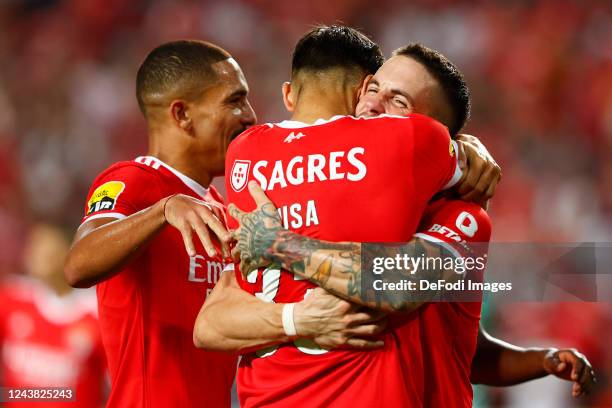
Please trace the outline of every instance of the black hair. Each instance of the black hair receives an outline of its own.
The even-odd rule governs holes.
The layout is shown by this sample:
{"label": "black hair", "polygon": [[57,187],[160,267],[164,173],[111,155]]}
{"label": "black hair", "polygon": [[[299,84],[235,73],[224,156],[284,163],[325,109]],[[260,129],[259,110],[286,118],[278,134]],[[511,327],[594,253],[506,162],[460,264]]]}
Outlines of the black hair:
{"label": "black hair", "polygon": [[150,52],[138,70],[136,85],[136,92],[139,106],[141,111],[146,114],[147,97],[151,95],[162,95],[170,91],[182,88],[183,96],[188,97],[196,90],[202,90],[200,85],[213,84],[217,78],[211,64],[231,58],[230,53],[215,45],[204,41],[192,40],[180,40],[166,43],[157,47]]}
{"label": "black hair", "polygon": [[384,63],[384,58],[379,46],[364,34],[353,28],[340,25],[332,25],[330,26],[317,26],[305,34],[297,43],[293,53],[292,62],[292,74],[293,78],[299,71],[321,71],[333,68],[361,69],[365,74],[374,74],[379,67]]}
{"label": "black hair", "polygon": [[412,58],[425,66],[427,70],[439,83],[451,107],[453,116],[452,123],[446,124],[452,137],[462,129],[469,117],[471,106],[470,91],[462,73],[449,59],[439,52],[435,50],[418,43],[412,43],[394,51],[392,56],[404,56]]}

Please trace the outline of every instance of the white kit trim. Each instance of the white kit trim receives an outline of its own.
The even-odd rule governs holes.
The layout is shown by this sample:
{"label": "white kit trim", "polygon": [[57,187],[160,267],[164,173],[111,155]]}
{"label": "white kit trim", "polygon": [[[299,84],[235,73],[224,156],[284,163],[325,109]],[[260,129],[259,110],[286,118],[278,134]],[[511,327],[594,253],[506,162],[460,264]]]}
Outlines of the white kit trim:
{"label": "white kit trim", "polygon": [[281,122],[273,124],[266,124],[270,126],[274,125],[278,127],[289,129],[295,129],[299,128],[317,126],[329,123],[333,121],[351,116],[340,115],[336,115],[328,120],[321,119],[317,119],[313,124],[309,124],[299,121],[285,120]]}
{"label": "white kit trim", "polygon": [[155,169],[159,169],[160,166],[163,166],[181,180],[184,184],[195,192],[203,198],[207,195],[208,189],[204,187],[194,180],[179,171],[168,165],[159,159],[152,156],[140,156],[135,159],[136,162],[149,166]]}

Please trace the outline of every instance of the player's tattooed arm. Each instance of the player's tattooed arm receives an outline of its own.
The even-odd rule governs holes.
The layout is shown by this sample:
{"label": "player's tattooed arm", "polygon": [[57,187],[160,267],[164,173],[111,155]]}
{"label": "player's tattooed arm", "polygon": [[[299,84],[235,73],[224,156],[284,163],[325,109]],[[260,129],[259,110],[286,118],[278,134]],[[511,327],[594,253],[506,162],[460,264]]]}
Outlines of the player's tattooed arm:
{"label": "player's tattooed arm", "polygon": [[[394,246],[378,244],[365,244],[349,242],[336,243],[312,239],[283,229],[276,208],[256,183],[250,182],[249,189],[258,206],[256,210],[250,213],[243,212],[230,204],[230,214],[240,222],[240,228],[234,233],[238,243],[235,252],[235,257],[239,255],[241,272],[245,275],[259,267],[275,264],[306,279],[336,295],[352,302],[388,312],[410,312],[436,295],[435,291],[418,291],[420,281],[425,280],[436,282],[441,279],[451,281],[461,278],[451,269],[444,269],[445,263],[441,261],[425,272],[398,267],[375,274],[372,267],[376,259],[393,259],[408,257],[417,259],[436,258],[444,259],[452,256],[444,247],[416,238],[407,244]],[[399,284],[413,287],[417,290],[390,290],[390,286]],[[379,281],[375,289],[374,280]]]}
{"label": "player's tattooed arm", "polygon": [[303,300],[295,304],[293,314],[296,336],[292,337],[287,336],[282,321],[282,311],[285,305],[281,303],[266,302],[242,290],[238,284],[233,271],[222,272],[219,280],[201,308],[194,326],[193,339],[196,347],[214,351],[220,351],[244,353],[261,349],[277,344],[289,342],[299,338],[312,340],[318,345],[326,349],[344,348],[369,349],[381,347],[385,343],[370,336],[380,333],[386,326],[385,314],[372,310],[367,310],[337,297],[320,288],[313,291]]}

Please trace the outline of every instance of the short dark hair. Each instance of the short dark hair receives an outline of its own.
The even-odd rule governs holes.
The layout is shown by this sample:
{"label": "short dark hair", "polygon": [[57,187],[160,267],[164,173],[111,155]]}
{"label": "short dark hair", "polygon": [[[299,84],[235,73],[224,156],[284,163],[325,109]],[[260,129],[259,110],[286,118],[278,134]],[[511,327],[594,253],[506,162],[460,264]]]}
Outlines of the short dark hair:
{"label": "short dark hair", "polygon": [[384,57],[378,45],[361,32],[353,28],[341,25],[333,25],[329,26],[317,26],[305,34],[297,43],[293,53],[292,62],[292,74],[293,78],[299,71],[320,71],[333,68],[346,68],[350,69],[359,68],[367,74],[374,74],[384,61]]}
{"label": "short dark hair", "polygon": [[136,92],[139,106],[141,111],[146,115],[147,96],[154,94],[164,94],[172,90],[181,89],[183,97],[190,97],[195,92],[201,90],[201,87],[192,85],[197,84],[202,85],[206,82],[213,84],[217,77],[210,65],[231,58],[230,53],[215,45],[204,41],[192,40],[179,40],[162,44],[151,51],[138,69],[136,84]]}
{"label": "short dark hair", "polygon": [[447,98],[452,110],[453,115],[453,119],[452,123],[448,124],[450,134],[454,136],[461,130],[469,118],[471,106],[470,91],[462,73],[449,59],[439,52],[435,50],[418,43],[411,43],[394,51],[392,56],[404,56],[412,58],[424,65],[428,71],[440,84]]}

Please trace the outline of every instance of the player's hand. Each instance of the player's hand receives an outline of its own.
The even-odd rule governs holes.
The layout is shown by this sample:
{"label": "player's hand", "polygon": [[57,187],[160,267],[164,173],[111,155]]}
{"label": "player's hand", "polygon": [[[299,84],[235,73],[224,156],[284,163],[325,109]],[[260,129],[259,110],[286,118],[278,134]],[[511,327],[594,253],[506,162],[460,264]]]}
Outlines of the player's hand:
{"label": "player's hand", "polygon": [[482,205],[493,196],[502,175],[501,169],[486,148],[479,139],[471,135],[461,134],[457,136],[457,143],[459,147],[458,155],[460,162],[460,166],[464,173],[462,178],[457,185],[456,190],[462,200],[475,202]]}
{"label": "player's hand", "polygon": [[204,201],[182,194],[177,194],[167,199],[164,208],[164,217],[169,224],[178,229],[182,236],[187,253],[192,257],[196,255],[196,252],[193,240],[193,234],[196,233],[209,257],[213,257],[217,255],[217,251],[213,243],[213,239],[219,242],[223,257],[229,257],[230,253],[229,244],[233,238],[220,220],[220,216],[216,215],[212,206]]}
{"label": "player's hand", "polygon": [[250,181],[248,185],[249,191],[257,205],[256,209],[249,213],[243,211],[233,204],[230,204],[228,208],[231,216],[235,218],[239,223],[240,227],[232,232],[233,238],[237,240],[237,244],[232,252],[232,256],[236,262],[240,261],[240,268],[241,272],[245,277],[251,271],[270,264],[269,251],[275,241],[278,231],[282,230],[281,220],[276,207],[261,188],[255,181]]}
{"label": "player's hand", "polygon": [[590,392],[596,382],[596,378],[592,366],[583,354],[574,349],[564,349],[560,350],[552,349],[544,356],[543,366],[545,371],[560,378],[573,382],[572,391],[572,396],[577,397]]}
{"label": "player's hand", "polygon": [[311,338],[318,345],[326,349],[343,348],[367,349],[380,348],[385,344],[382,340],[377,340],[372,337],[384,330],[387,321],[384,313],[368,309],[352,304],[333,295],[321,288],[315,288],[303,301],[296,304],[294,310],[294,318],[297,334],[301,337]]}

